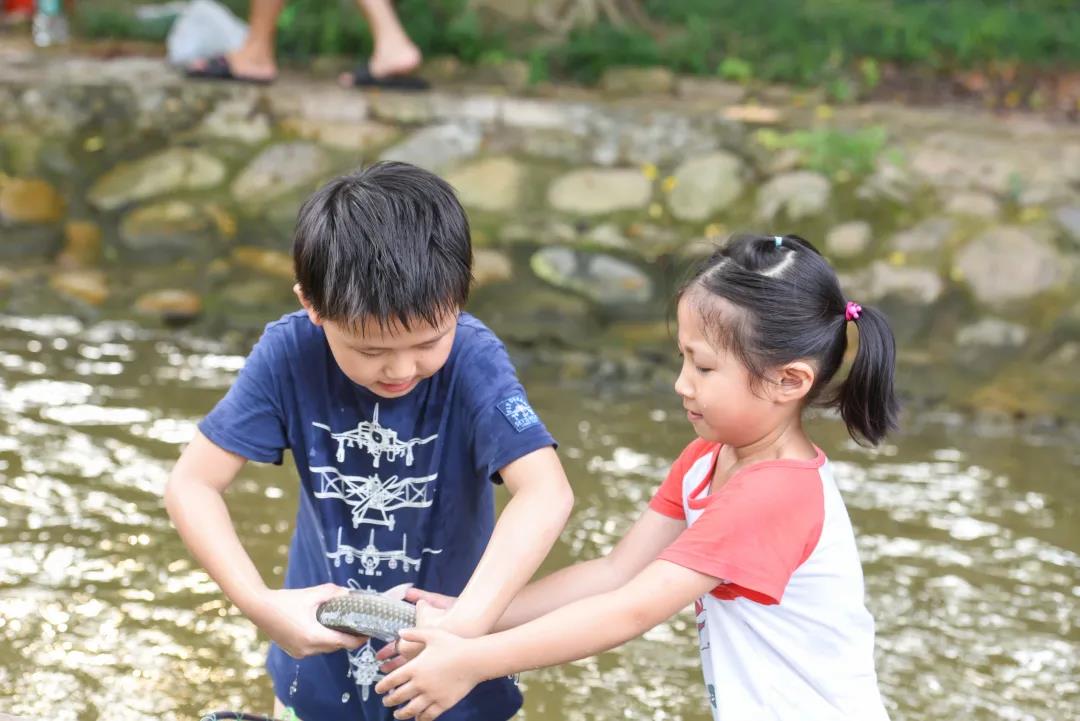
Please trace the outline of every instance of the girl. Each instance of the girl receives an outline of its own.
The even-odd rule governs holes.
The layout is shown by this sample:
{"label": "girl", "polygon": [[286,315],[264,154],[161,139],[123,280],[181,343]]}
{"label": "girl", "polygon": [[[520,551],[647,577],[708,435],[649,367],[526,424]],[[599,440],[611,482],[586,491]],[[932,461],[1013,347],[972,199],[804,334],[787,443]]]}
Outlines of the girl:
{"label": "girl", "polygon": [[[825,455],[808,438],[801,419],[803,409],[816,400],[837,408],[856,441],[877,444],[895,424],[894,338],[881,313],[844,299],[833,269],[809,242],[797,236],[742,236],[716,252],[696,270],[677,295],[678,345],[684,361],[675,386],[697,438],[683,451],[643,515],[607,557],[575,564],[526,587],[510,606],[491,635],[464,640],[436,628],[403,631],[409,652],[424,643],[423,651],[406,664],[400,658],[377,687],[387,706],[403,704],[394,717],[433,720],[483,680],[592,656],[634,638],[694,602],[707,692],[714,720],[882,721],[887,718],[877,685],[873,654],[874,623],[864,604],[863,578],[851,524]],[[858,327],[858,348],[846,379],[828,395],[826,389],[845,357],[849,321]],[[415,593],[438,607],[453,600],[431,594]]]}

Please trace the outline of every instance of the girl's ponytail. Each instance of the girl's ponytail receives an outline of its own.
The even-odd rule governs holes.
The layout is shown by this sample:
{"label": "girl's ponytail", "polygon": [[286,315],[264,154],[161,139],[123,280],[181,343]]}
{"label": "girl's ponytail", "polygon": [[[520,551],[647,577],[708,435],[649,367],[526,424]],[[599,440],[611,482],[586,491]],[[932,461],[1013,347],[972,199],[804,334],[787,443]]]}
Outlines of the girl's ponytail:
{"label": "girl's ponytail", "polygon": [[858,442],[863,439],[873,445],[879,443],[889,431],[897,427],[898,404],[894,390],[895,356],[895,342],[893,334],[884,315],[874,309],[849,302],[845,311],[846,319],[855,322],[858,330],[858,347],[853,363],[847,377],[836,391],[833,402],[838,408],[851,436]]}

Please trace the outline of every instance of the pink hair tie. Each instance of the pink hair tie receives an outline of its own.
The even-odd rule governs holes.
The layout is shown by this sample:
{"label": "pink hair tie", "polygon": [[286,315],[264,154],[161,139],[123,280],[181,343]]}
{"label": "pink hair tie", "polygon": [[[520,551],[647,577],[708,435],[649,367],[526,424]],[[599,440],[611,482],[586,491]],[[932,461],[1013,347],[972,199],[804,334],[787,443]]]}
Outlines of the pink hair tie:
{"label": "pink hair tie", "polygon": [[852,301],[848,301],[846,304],[845,313],[845,317],[846,321],[852,321],[858,319],[862,310],[861,305]]}

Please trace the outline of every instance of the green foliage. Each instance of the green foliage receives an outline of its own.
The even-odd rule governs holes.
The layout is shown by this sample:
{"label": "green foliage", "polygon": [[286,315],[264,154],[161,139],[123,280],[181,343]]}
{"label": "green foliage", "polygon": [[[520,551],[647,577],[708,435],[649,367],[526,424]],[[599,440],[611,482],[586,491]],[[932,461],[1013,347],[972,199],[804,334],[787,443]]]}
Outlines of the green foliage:
{"label": "green foliage", "polygon": [[[854,97],[880,84],[882,64],[916,65],[942,71],[986,66],[997,61],[1056,67],[1080,67],[1080,15],[1075,0],[737,0],[638,0],[653,22],[648,27],[612,25],[604,20],[575,30],[559,42],[537,45],[535,27],[516,36],[524,40],[509,47],[504,28],[486,25],[468,0],[397,0],[397,10],[409,34],[426,55],[452,54],[469,63],[497,54],[528,59],[533,79],[556,77],[592,82],[609,67],[621,65],[665,65],[679,72],[720,75],[740,82],[750,79],[824,85],[836,99]],[[284,57],[305,58],[315,54],[369,54],[372,40],[353,0],[289,0],[280,22],[277,47]],[[82,30],[86,35],[162,39],[166,24],[138,22],[130,13],[137,0],[106,0],[75,4]],[[224,0],[237,14],[246,15],[249,0]]]}
{"label": "green foliage", "polygon": [[852,102],[856,99],[857,90],[853,82],[846,77],[838,77],[826,83],[826,92],[830,100],[836,103],[844,104]]}
{"label": "green foliage", "polygon": [[859,69],[863,87],[867,90],[873,90],[880,84],[881,78],[881,73],[879,65],[873,58],[864,58],[859,64]]}
{"label": "green foliage", "polygon": [[793,148],[800,152],[804,167],[841,179],[862,176],[873,170],[879,157],[885,150],[887,135],[885,127],[873,126],[849,132],[830,128],[821,128],[783,133],[771,130],[762,130],[755,134],[756,141],[767,149],[774,150]]}
{"label": "green foliage", "polygon": [[746,61],[733,56],[722,59],[717,73],[722,77],[726,79],[744,83],[752,79],[753,73],[751,65]]}

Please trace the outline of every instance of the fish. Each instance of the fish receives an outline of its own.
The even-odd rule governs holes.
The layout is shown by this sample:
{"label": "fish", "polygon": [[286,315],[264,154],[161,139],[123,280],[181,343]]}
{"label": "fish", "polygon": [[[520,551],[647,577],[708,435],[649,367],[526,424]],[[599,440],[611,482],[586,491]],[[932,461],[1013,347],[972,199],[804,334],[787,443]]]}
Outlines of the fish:
{"label": "fish", "polygon": [[320,604],[316,612],[316,619],[326,627],[352,635],[366,636],[388,642],[396,640],[401,630],[414,627],[416,623],[416,606],[389,594],[382,594],[375,592],[354,590]]}

